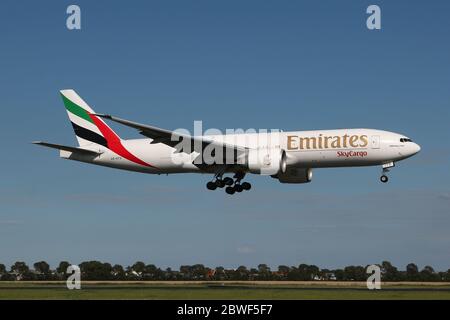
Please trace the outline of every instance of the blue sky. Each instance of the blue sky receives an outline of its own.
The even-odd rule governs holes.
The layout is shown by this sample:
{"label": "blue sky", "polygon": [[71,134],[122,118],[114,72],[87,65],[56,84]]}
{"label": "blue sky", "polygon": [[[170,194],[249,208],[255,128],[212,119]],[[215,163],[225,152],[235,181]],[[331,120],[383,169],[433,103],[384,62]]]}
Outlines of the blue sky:
{"label": "blue sky", "polygon": [[[10,266],[14,261],[23,260],[29,263],[44,259],[54,266],[63,259],[74,263],[94,259],[127,265],[139,260],[163,266],[177,267],[181,264],[203,263],[209,266],[269,265],[309,263],[331,268],[354,264],[364,265],[388,260],[403,269],[411,261],[422,267],[429,263],[440,271],[450,269],[450,130],[450,84],[449,1],[401,1],[200,1],[106,1],[2,1],[0,5],[0,109],[0,131],[2,138],[0,193],[0,262]],[[379,183],[379,167],[314,170],[313,183],[302,185],[284,185],[271,178],[251,176],[252,191],[231,197],[222,192],[208,192],[204,186],[210,177],[202,175],[153,176],[114,170],[59,159],[56,152],[31,145],[32,140],[41,140],[72,145],[76,142],[58,92],[62,88],[74,88],[95,110],[170,129],[192,127],[194,120],[202,120],[206,128],[275,128],[295,130],[366,127],[390,130],[406,134],[422,146],[421,154],[398,164],[386,185]],[[82,10],[82,31],[68,31],[65,26],[67,5],[77,3]],[[370,31],[365,27],[366,7],[377,3],[382,9],[382,31]],[[112,125],[125,138],[139,136],[135,131]]]}

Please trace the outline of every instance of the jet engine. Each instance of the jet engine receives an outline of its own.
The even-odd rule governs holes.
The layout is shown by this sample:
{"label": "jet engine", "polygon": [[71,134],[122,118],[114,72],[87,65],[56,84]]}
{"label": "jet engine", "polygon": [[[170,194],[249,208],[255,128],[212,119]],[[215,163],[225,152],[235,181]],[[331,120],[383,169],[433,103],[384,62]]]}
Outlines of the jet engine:
{"label": "jet engine", "polygon": [[276,175],[280,173],[285,173],[287,165],[286,160],[286,153],[283,149],[279,148],[260,148],[258,149],[250,149],[247,155],[247,165],[250,172],[263,175]]}
{"label": "jet engine", "polygon": [[272,175],[273,178],[277,178],[281,183],[307,183],[311,181],[312,179],[312,169],[310,168],[300,168],[292,167],[288,166],[285,171],[286,172],[280,172],[276,175]]}

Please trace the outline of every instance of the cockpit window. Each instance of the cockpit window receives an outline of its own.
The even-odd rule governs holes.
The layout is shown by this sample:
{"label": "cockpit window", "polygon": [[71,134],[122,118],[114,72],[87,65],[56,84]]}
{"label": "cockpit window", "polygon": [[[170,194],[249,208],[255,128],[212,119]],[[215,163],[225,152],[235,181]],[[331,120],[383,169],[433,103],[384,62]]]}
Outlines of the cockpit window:
{"label": "cockpit window", "polygon": [[408,138],[400,138],[400,142],[412,142],[412,140]]}

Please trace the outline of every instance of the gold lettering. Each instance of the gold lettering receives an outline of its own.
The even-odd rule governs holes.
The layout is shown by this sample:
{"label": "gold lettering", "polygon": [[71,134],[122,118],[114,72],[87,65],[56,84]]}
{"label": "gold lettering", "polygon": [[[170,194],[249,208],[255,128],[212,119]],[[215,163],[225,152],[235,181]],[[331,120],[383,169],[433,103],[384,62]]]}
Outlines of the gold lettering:
{"label": "gold lettering", "polygon": [[288,136],[287,142],[287,146],[288,150],[294,150],[298,149],[298,144],[295,144],[293,143],[297,141],[294,141],[294,139],[296,140],[297,137],[295,136]]}
{"label": "gold lettering", "polygon": [[328,148],[328,140],[332,138],[333,137],[327,136],[325,137],[324,138],[324,148]]}
{"label": "gold lettering", "polygon": [[343,136],[343,147],[346,148],[347,146],[347,140],[349,136],[346,134]]}
{"label": "gold lettering", "polygon": [[333,138],[336,140],[332,141],[331,146],[333,148],[341,148],[340,136],[334,136]]}
{"label": "gold lettering", "polygon": [[291,135],[293,136],[287,136],[287,150],[318,149],[336,148],[340,148],[353,147],[351,148],[366,147],[368,144],[368,139],[367,135],[350,135],[346,134],[342,136],[324,136],[320,134],[316,137],[302,137]]}
{"label": "gold lettering", "polygon": [[312,148],[315,149],[317,148],[317,144],[316,139],[315,137],[304,137],[300,138],[300,149],[305,149],[305,141],[306,143],[306,149],[311,149],[311,140],[313,143]]}
{"label": "gold lettering", "polygon": [[367,135],[362,135],[361,134],[360,139],[362,143],[358,146],[362,147],[366,147],[368,144],[368,139]]}
{"label": "gold lettering", "polygon": [[356,143],[359,138],[360,137],[356,135],[352,135],[350,138],[349,142],[351,147],[355,147],[354,148],[358,147],[358,143],[357,145]]}

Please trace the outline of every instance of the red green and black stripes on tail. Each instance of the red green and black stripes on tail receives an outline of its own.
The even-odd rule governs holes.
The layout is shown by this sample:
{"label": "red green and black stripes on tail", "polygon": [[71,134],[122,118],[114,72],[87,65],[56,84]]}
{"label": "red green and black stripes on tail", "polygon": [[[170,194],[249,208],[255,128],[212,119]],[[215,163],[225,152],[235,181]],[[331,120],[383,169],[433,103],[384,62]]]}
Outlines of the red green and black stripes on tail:
{"label": "red green and black stripes on tail", "polygon": [[94,110],[91,109],[74,90],[68,89],[70,90],[61,90],[61,95],[70,120],[72,124],[74,131],[80,146],[96,143],[107,148],[126,159],[140,165],[148,167],[154,167],[135,156],[124,147],[120,138],[104,121],[96,116]]}
{"label": "red green and black stripes on tail", "polygon": [[101,132],[105,138],[107,142],[107,147],[114,152],[127,159],[135,163],[145,166],[154,167],[138,158],[127,150],[122,144],[120,139],[118,135],[107,126],[105,122],[94,115],[90,115],[92,119]]}
{"label": "red green and black stripes on tail", "polygon": [[102,136],[94,132],[84,128],[80,126],[73,122],[71,122],[72,125],[76,136],[91,142],[93,142],[108,148],[108,145],[106,139]]}
{"label": "red green and black stripes on tail", "polygon": [[61,95],[65,106],[68,112],[69,112],[88,122],[94,123],[90,116],[89,117],[89,113],[93,113],[95,112],[91,109],[92,110],[86,110],[87,104],[83,108],[67,98],[61,91]]}

